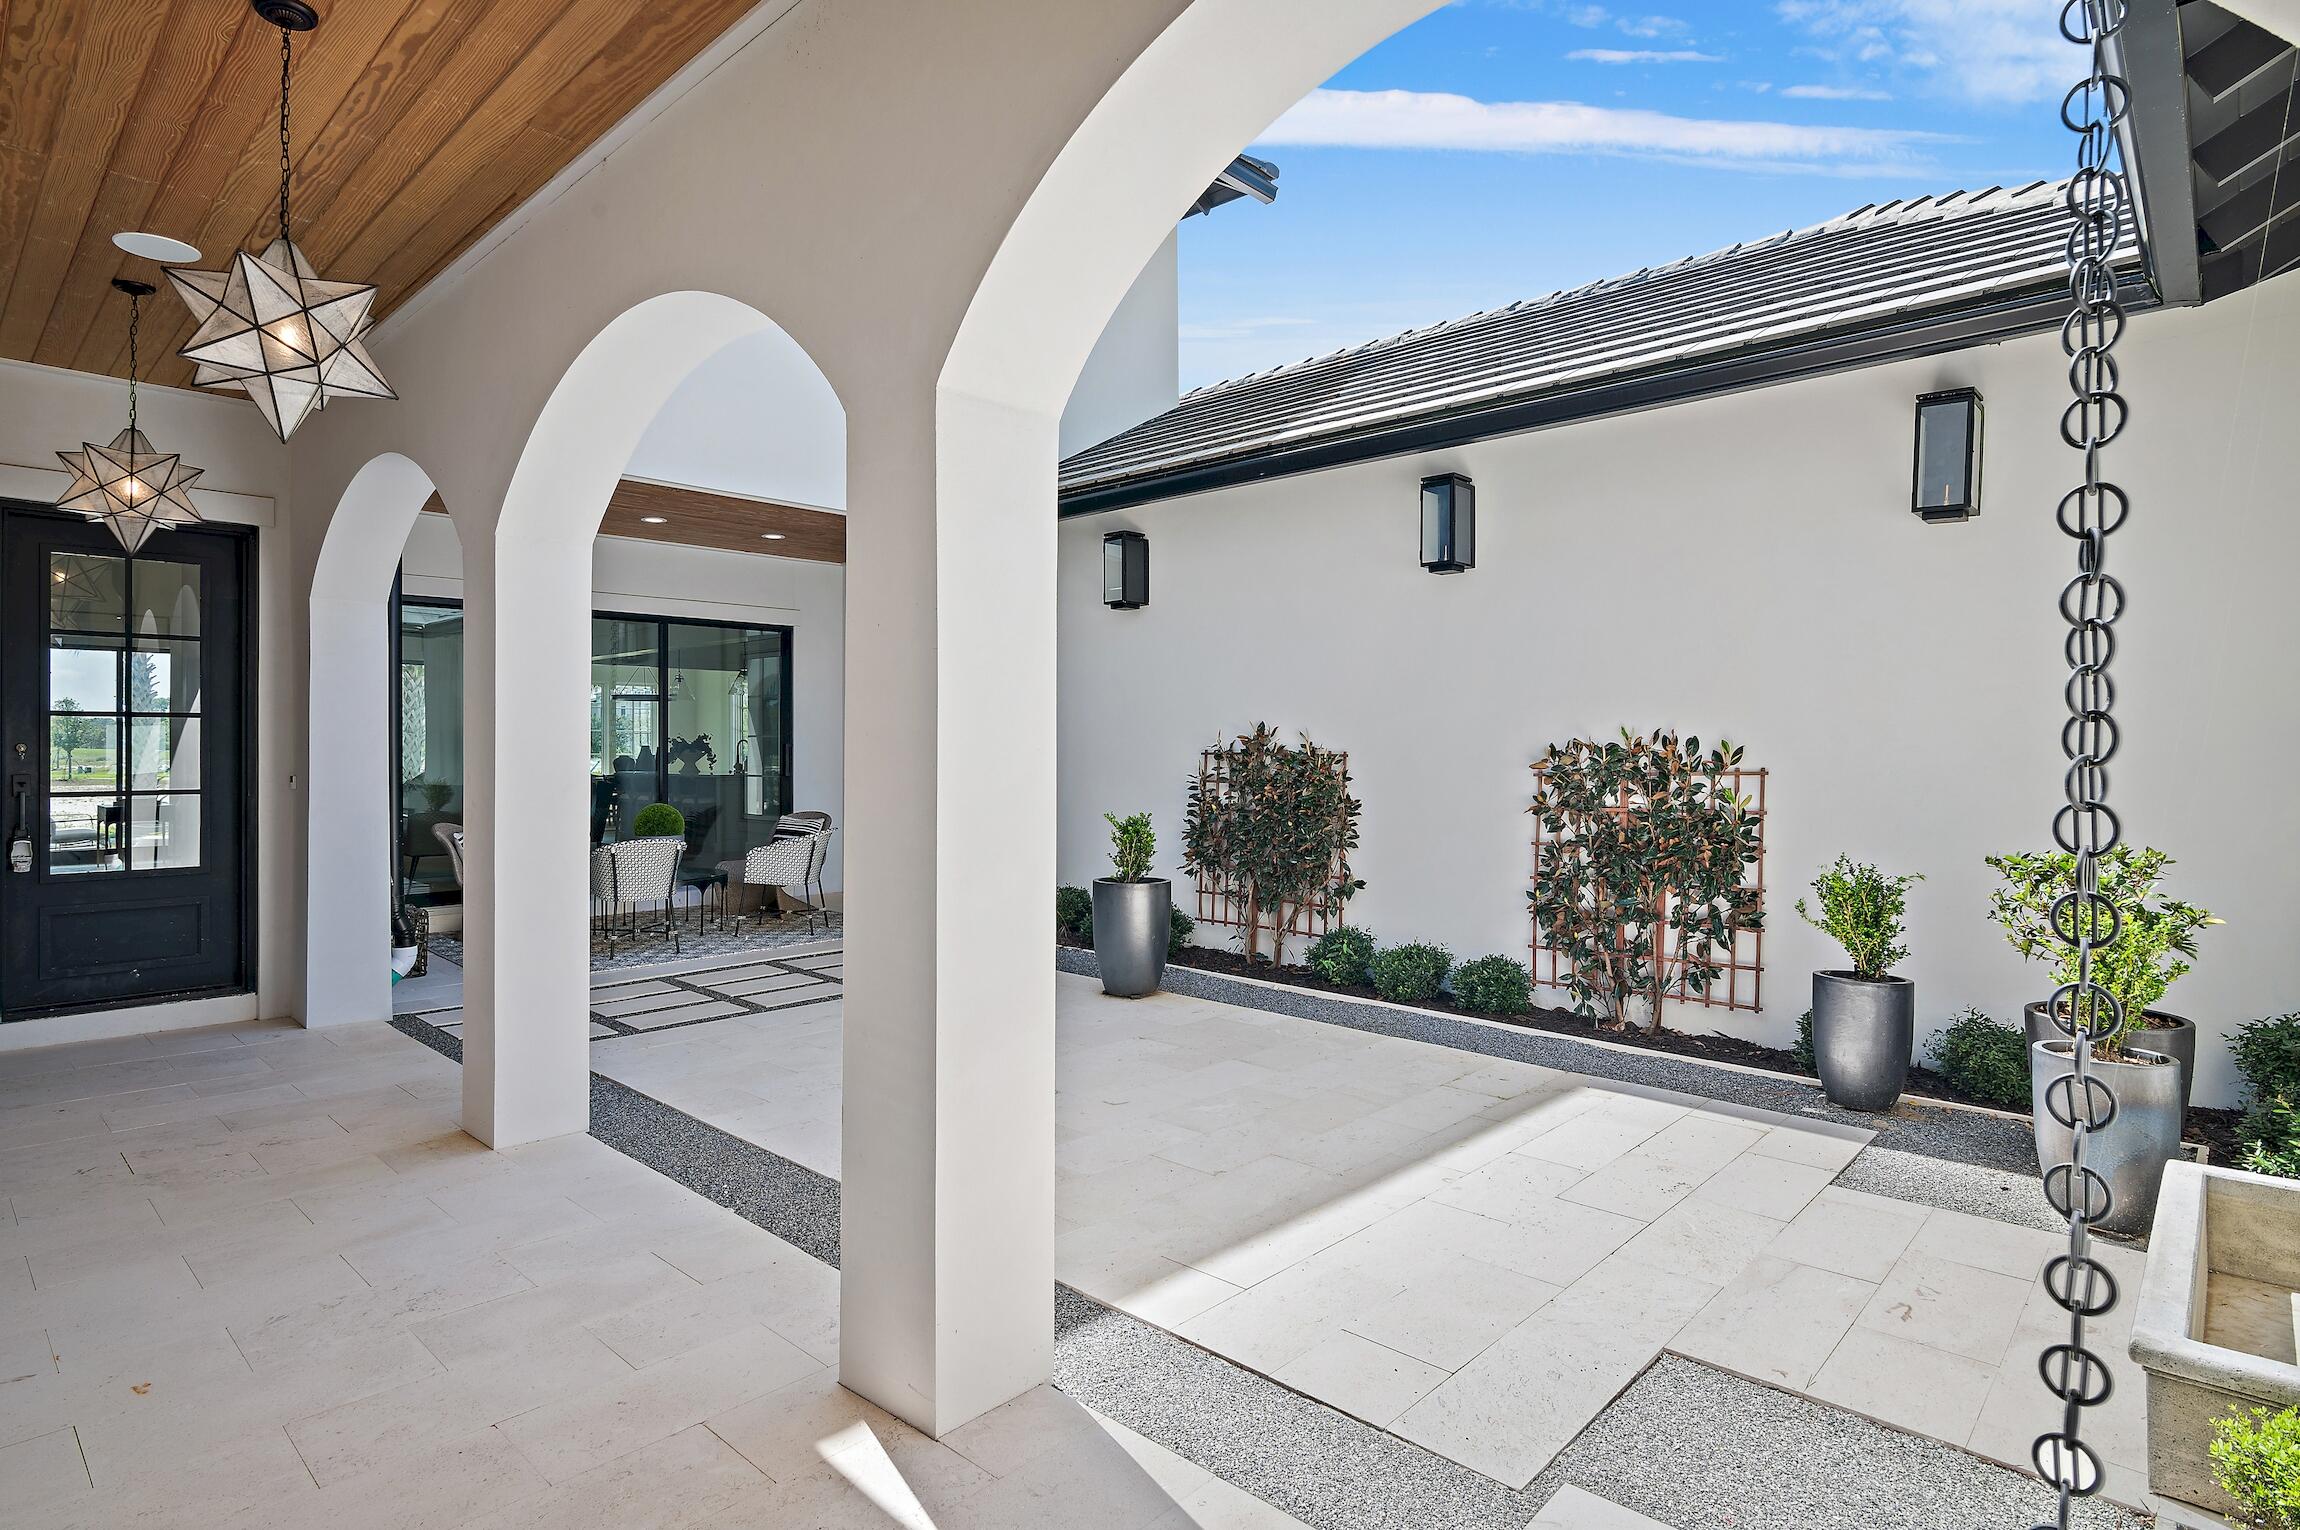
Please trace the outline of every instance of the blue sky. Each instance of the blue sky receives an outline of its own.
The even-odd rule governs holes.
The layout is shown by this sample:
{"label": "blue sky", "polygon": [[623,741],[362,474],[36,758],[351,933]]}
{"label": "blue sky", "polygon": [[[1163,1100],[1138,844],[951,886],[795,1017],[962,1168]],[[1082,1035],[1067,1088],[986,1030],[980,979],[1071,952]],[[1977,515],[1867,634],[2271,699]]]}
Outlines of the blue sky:
{"label": "blue sky", "polygon": [[1182,382],[1186,388],[1834,216],[1870,201],[2061,175],[2071,152],[2055,106],[2082,60],[2057,34],[2058,0],[1709,0],[1657,10],[1560,0],[1455,0],[1363,56],[1278,121],[1252,150],[1281,165],[1281,196],[1272,207],[1240,202],[1183,224],[1181,251]]}

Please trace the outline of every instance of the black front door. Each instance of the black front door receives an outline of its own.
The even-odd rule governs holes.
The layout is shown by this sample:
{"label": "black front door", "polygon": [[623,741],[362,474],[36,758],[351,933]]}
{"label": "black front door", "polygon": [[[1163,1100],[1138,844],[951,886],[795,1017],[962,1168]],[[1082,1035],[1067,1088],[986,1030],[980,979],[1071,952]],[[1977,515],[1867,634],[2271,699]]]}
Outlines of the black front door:
{"label": "black front door", "polygon": [[7,859],[0,871],[0,1013],[11,1020],[45,1012],[246,989],[252,976],[247,907],[252,828],[247,805],[251,537],[231,527],[158,532],[130,559],[102,525],[28,506],[0,507],[0,770],[5,770]]}

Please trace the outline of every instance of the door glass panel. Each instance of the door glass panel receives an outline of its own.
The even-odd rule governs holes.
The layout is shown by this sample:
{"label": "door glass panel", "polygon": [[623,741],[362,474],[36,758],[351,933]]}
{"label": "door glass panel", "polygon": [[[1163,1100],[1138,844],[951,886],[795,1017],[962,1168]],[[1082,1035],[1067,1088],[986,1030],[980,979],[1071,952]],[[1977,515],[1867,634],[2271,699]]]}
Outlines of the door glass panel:
{"label": "door glass panel", "polygon": [[595,841],[622,837],[640,808],[654,801],[662,733],[659,660],[659,622],[594,617],[591,760],[593,780],[592,830]]}
{"label": "door glass panel", "polygon": [[200,711],[201,651],[198,642],[138,637],[127,661],[130,712],[194,713]]}
{"label": "door glass panel", "polygon": [[181,718],[137,718],[131,721],[131,788],[138,791],[197,789],[200,785],[201,722],[198,717]]}
{"label": "door glass panel", "polygon": [[174,792],[163,796],[138,796],[131,799],[130,837],[132,865],[137,870],[198,867],[201,863],[200,847],[201,799],[197,793]]}
{"label": "door glass panel", "polygon": [[50,798],[47,868],[55,876],[124,870],[121,853],[122,805],[118,798],[56,795]]}
{"label": "door glass panel", "polygon": [[438,833],[440,826],[460,824],[463,817],[463,614],[460,609],[407,600],[401,604],[398,690],[400,875],[403,895],[418,903],[441,904],[460,900],[453,863]]}
{"label": "door glass panel", "polygon": [[119,710],[119,675],[122,644],[120,638],[57,633],[50,638],[49,675],[49,709],[59,712],[112,713]]}
{"label": "door glass panel", "polygon": [[132,630],[139,636],[197,637],[201,635],[201,570],[197,565],[140,559],[133,566],[133,597]]}
{"label": "door glass panel", "polygon": [[113,792],[118,790],[118,720],[113,717],[74,713],[52,713],[49,719],[50,788],[52,792]]}
{"label": "door glass panel", "polygon": [[126,617],[126,559],[118,557],[53,551],[49,555],[50,627],[69,630],[117,633],[124,629]]}

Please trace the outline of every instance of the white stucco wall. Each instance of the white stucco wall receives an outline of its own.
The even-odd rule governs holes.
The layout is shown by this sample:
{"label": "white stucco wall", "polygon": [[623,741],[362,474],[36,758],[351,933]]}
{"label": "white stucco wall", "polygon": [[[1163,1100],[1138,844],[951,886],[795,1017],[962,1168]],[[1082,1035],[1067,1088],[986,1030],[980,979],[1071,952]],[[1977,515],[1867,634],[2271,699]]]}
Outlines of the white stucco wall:
{"label": "white stucco wall", "polygon": [[1136,279],[1092,349],[1061,416],[1058,451],[1066,457],[1170,408],[1179,396],[1178,232],[1170,233]]}
{"label": "white stucco wall", "polygon": [[[129,1033],[172,1025],[208,1024],[292,1013],[302,966],[302,929],[297,896],[301,839],[299,784],[302,695],[300,648],[282,652],[279,635],[294,628],[298,606],[292,548],[295,522],[286,503],[289,456],[246,402],[174,389],[143,388],[139,400],[139,423],[161,450],[175,451],[206,471],[194,495],[210,518],[256,526],[255,568],[259,659],[254,700],[257,730],[255,831],[258,857],[254,880],[257,960],[253,993],[14,1023],[0,1028],[0,1050]],[[49,503],[69,482],[54,453],[88,440],[107,441],[126,423],[126,385],[117,379],[0,361],[0,496]]]}
{"label": "white stucco wall", "polygon": [[[1060,572],[1060,871],[1080,884],[1107,864],[1103,811],[1153,810],[1168,871],[1177,867],[1185,784],[1200,746],[1264,720],[1348,750],[1365,810],[1356,921],[1386,939],[1442,940],[1459,956],[1525,952],[1529,761],[1550,740],[1658,725],[1739,743],[1771,774],[1764,1013],[1673,1009],[1670,1023],[1788,1042],[1813,970],[1843,960],[1791,907],[1816,870],[1840,852],[1928,877],[1912,894],[1911,942],[1922,1033],[1970,1003],[2006,1019],[2043,987],[1986,918],[1989,852],[2045,847],[2060,785],[2061,633],[2053,602],[2074,563],[2050,516],[2076,465],[2054,430],[2067,387],[2055,341],[2041,337],[1432,453],[1239,487],[1066,523]],[[2282,785],[2300,738],[2288,674],[2300,623],[2282,576],[2300,552],[2290,486],[2300,479],[2300,440],[2284,416],[2300,389],[2300,276],[2209,308],[2139,316],[2120,352],[2136,417],[2109,461],[2138,508],[2110,554],[2131,595],[2114,667],[2125,740],[2112,791],[2132,838],[2178,858],[2168,888],[2224,916],[2166,1003],[2212,1033],[2300,1003],[2291,953],[2300,895],[2300,805]],[[1985,515],[1965,525],[1924,525],[1908,512],[1913,397],[1969,383],[1987,398]],[[1415,562],[1417,479],[1444,469],[1469,473],[1479,488],[1479,567],[1456,577],[1429,576]],[[1131,613],[1099,606],[1099,538],[1122,525],[1147,531],[1153,548],[1152,605]],[[2223,1049],[2207,1042],[2199,1065],[2198,1102],[2227,1103],[2234,1087]]]}
{"label": "white stucco wall", "polygon": [[[601,535],[593,543],[593,609],[791,627],[794,807],[828,812],[842,828],[844,613],[844,566]],[[410,534],[401,565],[405,589],[409,595],[462,599],[462,551],[451,522],[438,515],[423,515]],[[839,836],[834,836],[826,873],[830,888],[840,888]]]}

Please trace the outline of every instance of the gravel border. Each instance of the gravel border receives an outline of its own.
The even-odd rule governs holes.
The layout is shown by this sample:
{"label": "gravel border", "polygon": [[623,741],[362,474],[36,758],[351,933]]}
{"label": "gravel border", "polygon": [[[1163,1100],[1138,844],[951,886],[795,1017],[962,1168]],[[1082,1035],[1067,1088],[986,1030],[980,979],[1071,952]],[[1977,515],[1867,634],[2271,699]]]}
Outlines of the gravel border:
{"label": "gravel border", "polygon": [[[1337,997],[1284,985],[1253,983],[1188,967],[1168,966],[1162,987],[1168,992],[1574,1072],[1874,1132],[1878,1143],[1900,1152],[1993,1169],[2010,1176],[2037,1181],[2032,1134],[2026,1122],[1907,1099],[1887,1114],[1854,1113],[1830,1105],[1817,1084],[1782,1076],[1725,1068],[1673,1054],[1609,1048],[1550,1032],[1474,1022],[1411,1007]],[[1099,976],[1092,952],[1057,946],[1057,969],[1079,976]]]}
{"label": "gravel border", "polygon": [[[1318,1530],[1519,1530],[1568,1482],[1685,1530],[1993,1530],[2047,1518],[2051,1500],[2035,1481],[1957,1449],[1664,1353],[1525,1488],[1513,1489],[1057,1283],[1053,1382],[1063,1392]],[[592,1136],[837,1269],[839,1261],[839,1182],[595,1073],[591,1077]],[[461,1040],[416,1016],[394,1017],[392,1027],[460,1063]],[[2088,1530],[2132,1530],[2144,1521],[2112,1504],[2085,1504],[2076,1523]]]}

